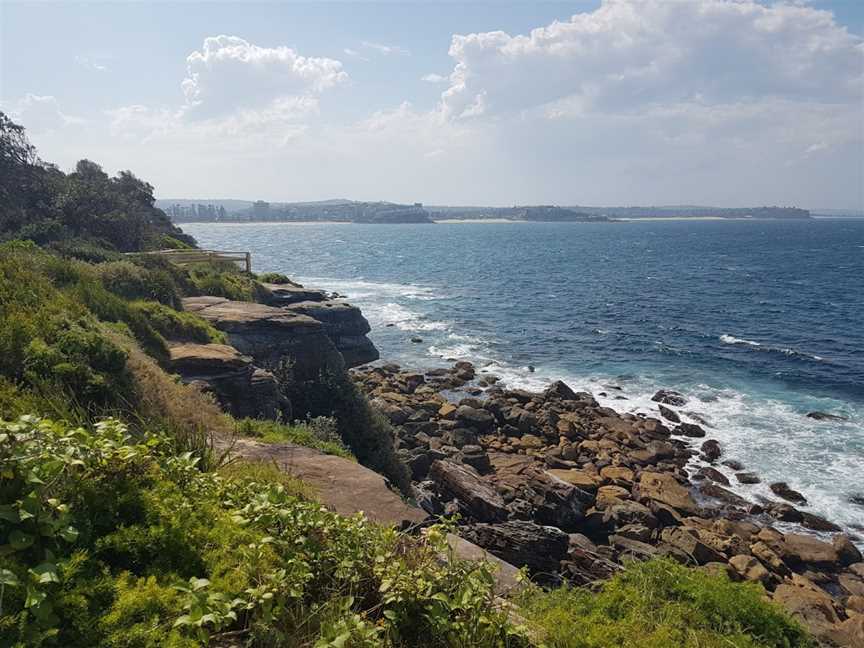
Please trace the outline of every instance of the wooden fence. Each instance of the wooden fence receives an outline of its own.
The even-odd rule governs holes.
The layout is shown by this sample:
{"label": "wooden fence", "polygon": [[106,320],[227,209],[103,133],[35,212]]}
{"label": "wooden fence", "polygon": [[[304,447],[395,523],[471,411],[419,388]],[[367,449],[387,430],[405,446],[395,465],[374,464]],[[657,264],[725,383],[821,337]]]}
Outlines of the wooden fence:
{"label": "wooden fence", "polygon": [[236,263],[244,267],[246,271],[252,273],[251,252],[222,251],[216,250],[186,249],[170,249],[131,254],[139,254],[158,255],[178,265],[184,265],[212,261],[224,261]]}

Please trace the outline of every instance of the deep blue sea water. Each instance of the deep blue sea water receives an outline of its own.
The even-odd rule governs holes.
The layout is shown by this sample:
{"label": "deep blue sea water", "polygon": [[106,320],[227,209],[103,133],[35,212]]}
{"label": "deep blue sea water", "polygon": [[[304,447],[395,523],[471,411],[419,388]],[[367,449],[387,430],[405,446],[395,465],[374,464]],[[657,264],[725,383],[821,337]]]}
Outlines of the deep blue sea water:
{"label": "deep blue sea water", "polygon": [[[726,457],[737,459],[762,477],[763,484],[737,488],[746,495],[769,494],[766,483],[784,479],[807,496],[811,510],[851,527],[864,524],[864,509],[847,501],[851,495],[864,493],[864,220],[790,221],[665,221],[588,224],[505,223],[413,225],[294,224],[187,224],[182,227],[207,248],[251,250],[256,271],[282,271],[306,284],[338,291],[362,308],[374,329],[371,336],[385,358],[418,368],[443,364],[449,359],[468,359],[514,386],[541,388],[554,378],[601,395],[600,400],[620,411],[657,412],[649,397],[660,387],[675,388],[691,398],[684,408],[709,421],[708,435],[721,441]],[[818,422],[803,416],[813,409],[843,415],[849,422]]]}

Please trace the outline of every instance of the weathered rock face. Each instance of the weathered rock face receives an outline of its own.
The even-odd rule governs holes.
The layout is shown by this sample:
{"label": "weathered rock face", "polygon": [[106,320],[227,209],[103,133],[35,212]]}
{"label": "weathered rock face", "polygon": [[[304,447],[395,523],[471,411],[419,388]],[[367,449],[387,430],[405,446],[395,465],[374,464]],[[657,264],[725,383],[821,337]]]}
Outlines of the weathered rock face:
{"label": "weathered rock face", "polygon": [[302,315],[309,316],[323,324],[325,332],[342,355],[347,367],[351,368],[379,359],[379,352],[367,335],[371,330],[368,322],[357,307],[338,301],[310,301],[295,302],[286,306],[287,310]]}
{"label": "weathered rock face", "polygon": [[439,461],[433,463],[429,472],[430,479],[435,482],[440,491],[442,499],[455,499],[465,514],[469,517],[483,522],[502,521],[507,518],[507,510],[504,502],[500,495],[487,483],[480,476],[474,468],[447,461]]}
{"label": "weathered rock face", "polygon": [[556,572],[560,564],[567,556],[569,541],[568,535],[553,527],[539,525],[525,521],[510,521],[498,524],[477,524],[466,528],[463,533],[467,539],[505,561],[515,565],[523,565],[533,572]]}
{"label": "weathered rock face", "polygon": [[290,403],[281,395],[276,378],[269,372],[253,365],[251,357],[243,355],[233,346],[218,344],[195,344],[187,343],[170,346],[170,370],[180,375],[185,383],[200,383],[205,391],[212,392],[223,408],[235,417],[274,418],[280,415],[290,419]]}
{"label": "weathered rock face", "polygon": [[258,365],[269,368],[278,366],[283,361],[290,361],[295,378],[299,380],[310,380],[318,378],[322,370],[337,372],[344,369],[344,360],[326,333],[322,324],[313,318],[284,309],[248,302],[238,302],[216,297],[191,297],[183,300],[184,309],[200,316],[209,321],[214,327],[227,333],[232,344],[242,353],[251,356]]}
{"label": "weathered rock face", "polygon": [[322,302],[328,298],[327,292],[320,290],[305,288],[300,284],[291,282],[289,283],[279,284],[265,283],[264,286],[269,292],[267,303],[272,306],[285,306],[300,302]]}

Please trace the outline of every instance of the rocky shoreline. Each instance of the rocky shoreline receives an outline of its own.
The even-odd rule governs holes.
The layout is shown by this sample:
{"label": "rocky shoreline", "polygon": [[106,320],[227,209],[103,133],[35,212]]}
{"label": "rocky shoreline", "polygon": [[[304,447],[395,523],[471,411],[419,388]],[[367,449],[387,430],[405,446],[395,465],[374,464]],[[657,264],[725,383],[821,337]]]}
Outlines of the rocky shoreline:
{"label": "rocky shoreline", "polygon": [[[540,393],[502,387],[495,376],[478,372],[469,361],[421,372],[376,362],[379,353],[367,335],[371,329],[359,309],[329,294],[293,283],[267,284],[265,303],[239,302],[214,296],[184,299],[184,309],[199,314],[227,336],[228,344],[171,344],[171,366],[184,382],[198,384],[235,416],[291,420],[293,411],[281,388],[287,380],[313,380],[323,372],[350,370],[354,382],[392,426],[397,455],[411,471],[413,507],[388,502],[399,500],[367,469],[351,472],[340,458],[330,469],[320,454],[307,457],[304,464],[314,482],[332,486],[323,501],[348,511],[377,506],[375,518],[420,528],[443,515],[459,519],[451,544],[461,556],[492,556],[509,588],[515,584],[515,567],[526,567],[537,582],[587,586],[614,575],[626,561],[665,557],[700,568],[723,571],[736,580],[761,582],[769,596],[802,621],[825,646],[864,646],[864,558],[850,537],[830,521],[807,511],[805,498],[786,482],[769,484],[777,499],[749,501],[734,491],[730,478],[718,469],[722,465],[742,485],[760,480],[712,440],[687,406],[687,396],[664,389],[655,393],[656,415],[623,414],[602,405],[588,392],[576,392],[559,380]],[[344,471],[341,484],[368,472],[369,491],[361,501],[334,482],[332,475]],[[252,457],[278,455],[289,450],[248,442],[244,452]]]}
{"label": "rocky shoreline", "polygon": [[803,510],[805,499],[786,483],[770,484],[777,500],[749,501],[733,491],[731,481],[714,466],[724,462],[742,484],[759,478],[733,459],[724,457],[722,446],[699,425],[682,421],[677,408],[686,405],[686,395],[662,390],[656,393],[657,416],[622,414],[600,405],[590,393],[576,392],[560,381],[541,393],[501,388],[494,376],[478,373],[470,362],[457,362],[452,368],[415,372],[390,364],[353,369],[354,380],[395,428],[398,455],[412,470],[414,501],[431,516],[459,514],[458,535],[517,567],[526,566],[538,582],[588,584],[612,576],[625,561],[665,557],[705,569],[722,570],[734,579],[760,582],[772,598],[800,619],[824,645],[864,646],[864,562],[851,537],[830,521]]}

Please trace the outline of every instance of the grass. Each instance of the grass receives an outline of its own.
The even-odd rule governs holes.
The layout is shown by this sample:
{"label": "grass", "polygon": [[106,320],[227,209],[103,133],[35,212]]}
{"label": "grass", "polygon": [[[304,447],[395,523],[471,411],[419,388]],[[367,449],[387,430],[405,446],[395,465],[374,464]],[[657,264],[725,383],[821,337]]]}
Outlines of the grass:
{"label": "grass", "polygon": [[236,422],[237,433],[241,436],[257,438],[266,443],[291,443],[320,450],[325,453],[355,460],[349,449],[344,445],[339,437],[334,420],[326,417],[321,417],[305,422],[295,422],[291,426],[275,421],[247,418]]}
{"label": "grass", "polygon": [[604,584],[597,594],[583,589],[562,588],[550,591],[530,588],[520,597],[520,612],[549,648],[735,648],[802,648],[815,646],[802,628],[782,611],[767,601],[761,585],[730,582],[725,575],[713,575],[697,569],[684,567],[667,560],[656,560],[645,563],[633,563],[623,572]]}

